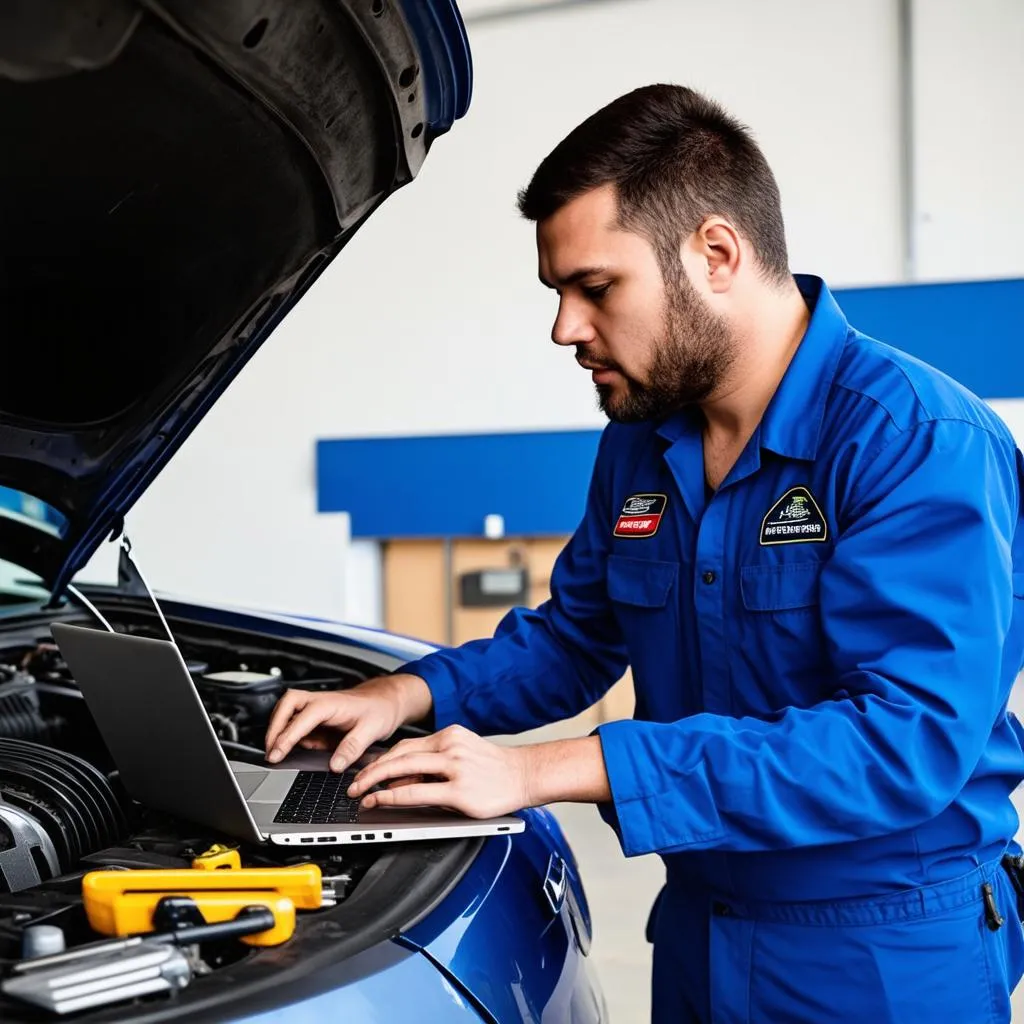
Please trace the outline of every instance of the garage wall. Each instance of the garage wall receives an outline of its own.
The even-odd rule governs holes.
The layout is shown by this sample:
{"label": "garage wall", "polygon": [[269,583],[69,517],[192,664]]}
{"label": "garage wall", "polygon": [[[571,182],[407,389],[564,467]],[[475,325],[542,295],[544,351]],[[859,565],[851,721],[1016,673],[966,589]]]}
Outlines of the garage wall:
{"label": "garage wall", "polygon": [[1024,220],[1024,48],[1024,3],[1017,0],[917,0],[914,6],[915,62],[914,81],[914,129],[917,208],[915,239],[918,274],[928,279],[1024,276],[1024,245],[1020,244]]}
{"label": "garage wall", "polygon": [[[317,438],[600,427],[588,378],[547,340],[555,299],[537,284],[532,227],[518,219],[513,200],[541,158],[578,121],[626,89],[660,79],[690,84],[710,92],[754,128],[780,180],[794,269],[820,272],[836,287],[893,282],[902,275],[899,77],[896,0],[827,0],[810,8],[799,0],[739,0],[729,5],[703,5],[691,0],[614,0],[470,27],[477,78],[471,114],[433,150],[419,179],[380,209],[239,378],[128,518],[138,555],[156,587],[208,598],[376,623],[380,617],[379,559],[372,543],[350,544],[345,515],[316,513],[314,451]],[[934,231],[943,230],[943,276],[990,272],[1021,257],[1007,244],[983,264],[963,257],[976,243],[970,206],[960,201],[955,178],[928,169],[944,154],[934,112],[950,92],[940,73],[960,38],[942,36],[936,13],[920,20],[926,53],[917,85],[922,145],[930,146],[917,164]],[[1000,39],[1001,24],[982,15],[970,29],[973,39]],[[988,97],[1008,124],[1019,113],[1009,97]],[[1016,0],[982,0],[994,19],[1011,13]],[[956,0],[942,0],[947,25],[957,20]],[[1000,170],[1003,190],[1012,192],[1013,163]]]}
{"label": "garage wall", "polygon": [[[1018,0],[916,0],[912,5],[915,43],[912,80],[914,117],[912,123],[914,196],[913,241],[917,278],[930,281],[1024,277],[1024,189],[1020,186],[1024,152],[1024,5]],[[1000,399],[990,402],[1024,445],[1024,400]],[[1006,338],[1006,345],[1019,348],[1022,338]]]}

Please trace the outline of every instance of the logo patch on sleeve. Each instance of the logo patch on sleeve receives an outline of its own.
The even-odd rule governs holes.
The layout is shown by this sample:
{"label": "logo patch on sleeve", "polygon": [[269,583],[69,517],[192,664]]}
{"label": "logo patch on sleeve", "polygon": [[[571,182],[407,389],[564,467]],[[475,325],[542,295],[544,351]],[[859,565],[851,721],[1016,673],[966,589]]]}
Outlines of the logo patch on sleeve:
{"label": "logo patch on sleeve", "polygon": [[667,496],[663,494],[640,493],[629,496],[625,501],[614,529],[614,537],[651,537],[657,532],[667,504]]}
{"label": "logo patch on sleeve", "polygon": [[761,524],[760,545],[765,546],[790,543],[826,541],[827,537],[827,523],[814,497],[806,487],[800,486],[789,489],[772,507]]}

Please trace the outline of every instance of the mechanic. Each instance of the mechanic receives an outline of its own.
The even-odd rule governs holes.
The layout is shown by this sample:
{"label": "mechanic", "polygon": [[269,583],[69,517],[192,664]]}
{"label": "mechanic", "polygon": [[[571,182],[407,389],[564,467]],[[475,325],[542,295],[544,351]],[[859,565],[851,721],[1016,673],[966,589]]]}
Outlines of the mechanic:
{"label": "mechanic", "polygon": [[[648,928],[654,943],[653,1018],[656,1022],[1010,1021],[1010,992],[1024,970],[1024,945],[1010,861],[1018,819],[1009,796],[1024,776],[1022,733],[1006,702],[1024,655],[1024,536],[1020,529],[1022,460],[1006,427],[984,403],[939,372],[852,329],[822,279],[790,274],[777,182],[749,132],[712,101],[687,88],[657,85],[628,93],[587,119],[553,150],[520,196],[521,213],[536,224],[541,280],[559,296],[552,337],[591,372],[606,417],[583,520],[556,563],[548,603],[508,613],[493,637],[436,654],[341,694],[287,692],[274,712],[266,742],[271,762],[298,744],[339,744],[331,765],[339,770],[400,726],[433,716],[434,734],[401,742],[359,774],[351,792],[368,806],[441,805],[483,817],[559,801],[593,801],[616,830],[626,856],[660,853],[667,875]],[[603,724],[587,737],[515,748],[482,739],[568,718],[595,704],[629,664],[636,689],[635,718]]]}

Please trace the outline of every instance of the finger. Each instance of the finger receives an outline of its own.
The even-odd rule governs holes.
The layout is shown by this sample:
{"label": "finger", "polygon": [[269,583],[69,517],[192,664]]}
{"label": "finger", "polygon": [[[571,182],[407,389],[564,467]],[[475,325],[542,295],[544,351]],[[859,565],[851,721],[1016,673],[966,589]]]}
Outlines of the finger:
{"label": "finger", "polygon": [[295,713],[301,710],[310,703],[313,695],[303,691],[287,690],[275,707],[270,719],[267,732],[267,750],[272,749],[275,741]]}
{"label": "finger", "polygon": [[389,762],[397,758],[410,754],[417,754],[431,752],[437,752],[440,748],[435,735],[426,737],[405,739],[394,745],[389,749],[374,757],[370,763],[361,770],[366,771],[371,766]]}
{"label": "finger", "polygon": [[295,712],[302,709],[311,699],[311,694],[300,691],[288,690],[278,702],[273,712],[268,726],[265,743],[265,750],[269,751],[273,749],[277,737]]}
{"label": "finger", "polygon": [[394,780],[387,783],[387,788],[390,789],[400,788],[405,786],[422,783],[428,780],[429,776],[418,775],[408,777]]}
{"label": "finger", "polygon": [[366,793],[369,789],[391,779],[407,777],[413,775],[446,775],[451,766],[451,761],[444,754],[429,752],[425,753],[410,753],[386,761],[382,760],[375,762],[360,772],[349,789],[348,795],[354,798]]}
{"label": "finger", "polygon": [[392,789],[380,790],[366,796],[361,803],[361,808],[370,809],[377,807],[400,807],[417,806],[454,807],[458,801],[453,800],[454,792],[453,784],[449,782],[441,783],[425,783],[413,784]]}
{"label": "finger", "polygon": [[425,749],[437,749],[436,744],[431,743],[433,736],[429,735],[424,737],[411,737],[403,739],[392,745],[387,750],[383,751],[381,756],[386,756],[394,754],[404,753],[410,750],[414,751]]}
{"label": "finger", "polygon": [[330,769],[336,772],[340,772],[358,760],[366,751],[371,744],[380,738],[372,723],[364,721],[358,723],[341,741],[337,746],[336,750],[330,761]]}
{"label": "finger", "polygon": [[432,734],[427,736],[406,738],[392,745],[381,755],[384,758],[400,755],[410,752],[436,751],[440,749],[438,734]]}
{"label": "finger", "polygon": [[361,782],[365,773],[391,763],[400,758],[411,755],[417,756],[423,754],[438,753],[438,746],[433,737],[420,738],[404,740],[376,757],[367,764],[362,765],[353,782]]}
{"label": "finger", "polygon": [[333,713],[333,709],[325,702],[309,703],[304,709],[294,716],[277,738],[268,758],[271,763],[276,763],[283,759],[297,742],[310,734]]}

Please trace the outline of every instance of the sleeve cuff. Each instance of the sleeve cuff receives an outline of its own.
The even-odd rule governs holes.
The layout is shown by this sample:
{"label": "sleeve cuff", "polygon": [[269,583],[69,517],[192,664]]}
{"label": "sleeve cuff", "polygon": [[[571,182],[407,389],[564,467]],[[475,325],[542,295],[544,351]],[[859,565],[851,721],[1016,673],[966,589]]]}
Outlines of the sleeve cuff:
{"label": "sleeve cuff", "polygon": [[[664,727],[654,723],[620,720],[601,725],[595,731],[600,740],[613,803],[598,808],[602,817],[615,829],[626,857],[655,853],[663,854],[712,846],[722,837],[722,831],[692,831],[693,817],[687,829],[686,811],[698,809],[688,805],[687,795],[677,790],[666,792],[663,784],[668,781],[659,771],[653,752],[650,733]],[[690,799],[699,800],[699,793],[693,792]]]}
{"label": "sleeve cuff", "polygon": [[615,792],[609,760],[609,747],[604,734],[605,726],[599,726],[591,731],[590,735],[599,737],[602,744],[602,754],[612,793],[612,797],[610,801],[598,803],[597,808],[599,814],[606,824],[614,830],[622,845],[622,831],[615,803]]}
{"label": "sleeve cuff", "polygon": [[461,707],[458,698],[458,689],[452,674],[442,659],[442,652],[437,652],[406,664],[397,669],[395,673],[416,675],[424,680],[431,692],[434,731],[438,731],[451,725],[461,723],[462,719]]}

